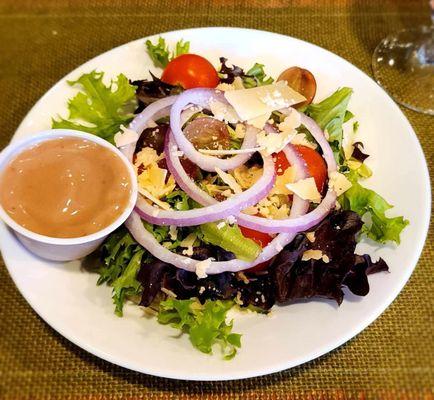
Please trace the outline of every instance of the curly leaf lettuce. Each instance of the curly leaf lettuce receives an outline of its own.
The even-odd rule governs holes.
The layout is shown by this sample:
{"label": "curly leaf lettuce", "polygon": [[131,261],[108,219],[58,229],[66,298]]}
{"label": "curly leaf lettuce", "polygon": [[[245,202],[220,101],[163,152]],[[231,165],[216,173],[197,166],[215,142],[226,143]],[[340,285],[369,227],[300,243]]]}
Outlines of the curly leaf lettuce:
{"label": "curly leaf lettuce", "polygon": [[178,300],[174,298],[170,298],[161,302],[159,308],[158,321],[163,324],[169,324],[173,327],[189,335],[190,340],[194,347],[204,353],[212,354],[212,348],[215,343],[220,345],[225,359],[231,359],[236,355],[237,349],[241,347],[241,335],[236,333],[232,333],[233,322],[226,323],[226,317],[228,310],[235,304],[231,301],[215,301],[207,300],[203,305],[196,299]]}
{"label": "curly leaf lettuce", "polygon": [[128,124],[133,119],[133,111],[137,105],[135,97],[135,87],[131,85],[125,76],[122,73],[107,86],[103,82],[104,73],[93,71],[83,75],[75,81],[68,81],[69,85],[79,87],[81,91],[74,97],[70,99],[68,103],[69,115],[68,119],[61,118],[52,120],[52,128],[74,129],[94,134],[114,143],[114,135],[120,130],[120,126]]}
{"label": "curly leaf lettuce", "polygon": [[105,254],[104,260],[104,264],[99,270],[100,277],[97,282],[98,285],[105,283],[113,287],[112,297],[115,305],[115,315],[122,316],[123,305],[127,298],[141,294],[142,288],[136,277],[142,261],[145,251],[141,247],[125,229],[121,229],[109,235],[102,248],[103,254]]}
{"label": "curly leaf lettuce", "polygon": [[393,207],[382,197],[374,191],[364,187],[358,181],[358,174],[353,171],[348,174],[348,177],[352,183],[352,187],[340,196],[338,200],[342,207],[347,210],[351,210],[357,212],[365,221],[362,231],[369,238],[380,243],[384,243],[391,241],[400,244],[400,235],[402,231],[410,222],[401,216],[395,217],[387,217],[385,212]]}
{"label": "curly leaf lettuce", "polygon": [[156,43],[154,44],[149,40],[146,41],[146,45],[147,51],[154,64],[156,67],[165,68],[170,61],[180,55],[188,53],[190,46],[190,42],[184,42],[182,39],[176,43],[175,50],[171,52],[163,37],[159,37]]}

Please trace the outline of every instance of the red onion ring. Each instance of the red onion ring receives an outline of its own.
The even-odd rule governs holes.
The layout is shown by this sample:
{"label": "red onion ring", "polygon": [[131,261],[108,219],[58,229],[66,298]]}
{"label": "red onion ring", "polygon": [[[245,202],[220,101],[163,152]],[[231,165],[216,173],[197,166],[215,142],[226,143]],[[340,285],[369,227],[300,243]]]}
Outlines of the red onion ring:
{"label": "red onion ring", "polygon": [[[240,211],[255,204],[263,198],[264,198],[274,185],[275,175],[274,163],[271,156],[263,156],[264,167],[262,176],[257,182],[248,189],[239,194],[235,194],[230,198],[222,202],[217,201],[202,208],[195,209],[184,211],[163,210],[157,209],[148,203],[143,197],[139,196],[136,205],[136,212],[146,221],[153,224],[164,225],[187,226],[193,226],[224,219],[230,216],[234,216],[239,215]],[[177,172],[170,160],[177,158],[179,164],[178,167],[185,172],[180,164],[178,157],[174,155],[178,150],[177,146],[168,144],[172,135],[169,129],[166,135],[166,141],[165,150],[166,158],[171,165],[168,170]],[[175,175],[175,181],[177,176],[180,183],[179,175]],[[195,183],[188,178],[190,182]]]}
{"label": "red onion ring", "polygon": [[[130,123],[128,128],[138,133],[138,139],[142,133],[151,119],[156,120],[168,116],[170,113],[170,109],[172,105],[176,100],[178,96],[171,96],[169,97],[163,98],[156,101],[147,106],[141,113],[137,114],[133,120]],[[120,151],[127,157],[130,162],[132,162],[133,157],[137,141],[134,142],[120,148]]]}
{"label": "red onion ring", "polygon": [[[180,150],[184,152],[185,156],[203,170],[210,172],[214,172],[216,167],[224,171],[233,169],[245,163],[251,157],[252,153],[247,153],[239,154],[230,158],[223,159],[213,156],[201,154],[185,136],[182,131],[181,120],[181,114],[184,108],[191,104],[197,105],[203,108],[209,108],[210,101],[215,100],[227,104],[226,99],[221,94],[211,89],[196,88],[187,90],[180,94],[171,109],[170,116],[170,126],[175,140]],[[241,149],[248,149],[253,148],[256,144],[256,135],[258,130],[254,127],[248,126],[246,130],[246,134]]]}

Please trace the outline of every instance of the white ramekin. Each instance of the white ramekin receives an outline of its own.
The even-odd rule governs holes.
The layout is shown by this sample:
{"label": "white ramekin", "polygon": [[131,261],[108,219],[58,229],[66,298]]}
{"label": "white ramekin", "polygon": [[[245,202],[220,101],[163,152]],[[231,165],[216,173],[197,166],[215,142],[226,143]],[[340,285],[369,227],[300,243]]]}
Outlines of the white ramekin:
{"label": "white ramekin", "polygon": [[57,261],[68,261],[81,258],[89,254],[93,251],[103,242],[106,237],[123,223],[124,223],[134,208],[137,198],[137,180],[135,171],[132,165],[124,155],[114,146],[105,140],[94,135],[74,130],[64,129],[55,129],[40,132],[22,140],[11,143],[0,153],[0,174],[11,159],[27,148],[35,144],[51,139],[66,137],[72,137],[84,139],[98,144],[108,149],[120,157],[127,168],[129,172],[132,184],[130,198],[127,206],[121,215],[111,224],[105,228],[97,232],[90,235],[74,238],[55,238],[35,233],[21,226],[10,217],[0,204],[0,217],[14,232],[23,245],[34,254],[45,259]]}

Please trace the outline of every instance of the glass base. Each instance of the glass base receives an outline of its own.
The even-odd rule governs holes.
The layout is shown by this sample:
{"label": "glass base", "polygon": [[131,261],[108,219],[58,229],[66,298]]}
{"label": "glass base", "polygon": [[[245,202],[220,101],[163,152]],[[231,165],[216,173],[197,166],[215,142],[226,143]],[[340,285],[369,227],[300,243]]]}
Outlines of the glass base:
{"label": "glass base", "polygon": [[434,115],[434,27],[421,27],[406,29],[388,36],[375,49],[372,60],[372,66],[375,79],[397,102],[415,111]]}

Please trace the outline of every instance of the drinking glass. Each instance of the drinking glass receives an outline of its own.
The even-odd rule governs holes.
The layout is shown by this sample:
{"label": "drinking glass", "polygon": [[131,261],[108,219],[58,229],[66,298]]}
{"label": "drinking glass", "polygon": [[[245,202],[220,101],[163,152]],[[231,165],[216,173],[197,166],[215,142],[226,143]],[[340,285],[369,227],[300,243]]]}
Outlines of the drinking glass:
{"label": "drinking glass", "polygon": [[397,102],[415,111],[434,115],[434,0],[430,0],[432,26],[420,26],[399,31],[388,36],[379,43],[374,52],[372,60],[373,73],[376,80]]}

